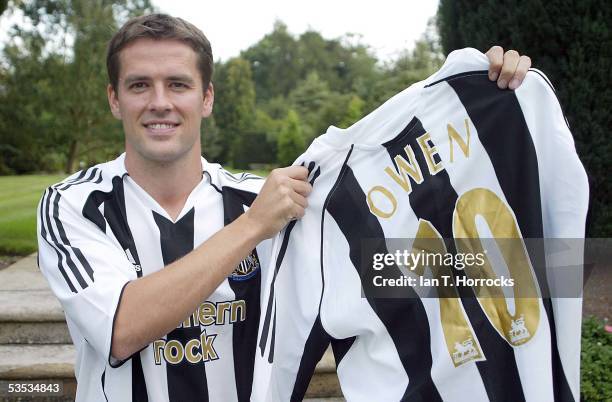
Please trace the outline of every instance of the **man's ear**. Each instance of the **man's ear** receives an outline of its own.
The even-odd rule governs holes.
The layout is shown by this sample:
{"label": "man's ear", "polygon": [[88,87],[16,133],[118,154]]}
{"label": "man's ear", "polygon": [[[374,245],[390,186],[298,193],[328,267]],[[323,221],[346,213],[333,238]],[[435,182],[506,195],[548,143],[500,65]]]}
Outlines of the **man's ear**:
{"label": "man's ear", "polygon": [[111,84],[107,84],[107,96],[111,112],[115,118],[121,120],[121,115],[118,98],[117,94]]}
{"label": "man's ear", "polygon": [[207,88],[204,92],[203,96],[204,96],[203,102],[202,117],[205,118],[209,117],[211,114],[213,109],[214,99],[214,89],[213,84],[214,83],[210,82]]}

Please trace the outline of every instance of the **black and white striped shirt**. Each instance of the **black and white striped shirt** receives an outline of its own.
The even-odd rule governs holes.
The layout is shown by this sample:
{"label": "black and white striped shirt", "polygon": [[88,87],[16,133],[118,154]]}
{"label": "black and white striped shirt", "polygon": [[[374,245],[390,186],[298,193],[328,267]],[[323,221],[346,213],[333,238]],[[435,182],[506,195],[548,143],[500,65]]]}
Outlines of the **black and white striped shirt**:
{"label": "black and white striped shirt", "polygon": [[[68,326],[77,351],[76,376],[78,382],[77,401],[243,401],[249,400],[253,377],[254,356],[259,318],[261,272],[269,253],[267,241],[257,247],[195,312],[174,330],[122,363],[110,357],[113,320],[125,285],[130,281],[157,271],[189,252],[237,217],[250,205],[264,181],[250,174],[234,175],[202,159],[203,179],[190,195],[178,217],[174,220],[127,174],[122,155],[115,160],[82,171],[47,189],[38,207],[39,266],[65,310]],[[153,314],[143,306],[143,314]]]}
{"label": "black and white striped shirt", "polygon": [[[371,271],[360,270],[377,253],[388,253],[386,238],[405,239],[406,244],[419,237],[449,239],[466,237],[583,238],[589,190],[585,172],[575,152],[573,140],[550,83],[541,73],[532,69],[517,91],[501,90],[487,78],[487,57],[472,48],[451,53],[441,70],[426,80],[410,87],[346,130],[330,127],[296,162],[308,165],[315,180],[306,216],[280,233],[275,240],[270,277],[265,284],[253,399],[271,401],[302,400],[316,364],[329,344],[333,347],[341,387],[347,401],[579,401],[579,377],[581,298],[512,298],[512,309],[501,299],[476,299],[467,287],[454,298],[420,297],[412,287],[403,288],[405,297],[387,298],[372,294]],[[534,273],[530,267],[544,256],[530,250],[523,267],[509,261],[511,275],[517,280],[517,286],[531,286],[544,295],[548,283],[544,272]],[[391,278],[402,276],[396,265],[384,270]],[[365,239],[381,239],[372,250],[364,247]]]}

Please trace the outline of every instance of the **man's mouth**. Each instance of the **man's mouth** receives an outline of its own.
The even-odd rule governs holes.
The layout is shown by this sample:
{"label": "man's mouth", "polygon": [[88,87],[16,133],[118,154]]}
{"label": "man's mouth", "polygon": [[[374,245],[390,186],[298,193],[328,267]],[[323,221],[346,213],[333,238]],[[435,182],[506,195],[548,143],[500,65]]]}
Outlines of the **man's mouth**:
{"label": "man's mouth", "polygon": [[145,127],[155,130],[164,130],[178,126],[178,124],[158,123],[155,123],[151,124],[145,124]]}
{"label": "man's mouth", "polygon": [[145,124],[145,125],[148,129],[157,130],[165,130],[174,128],[178,126],[178,124],[170,123],[153,123],[149,124]]}

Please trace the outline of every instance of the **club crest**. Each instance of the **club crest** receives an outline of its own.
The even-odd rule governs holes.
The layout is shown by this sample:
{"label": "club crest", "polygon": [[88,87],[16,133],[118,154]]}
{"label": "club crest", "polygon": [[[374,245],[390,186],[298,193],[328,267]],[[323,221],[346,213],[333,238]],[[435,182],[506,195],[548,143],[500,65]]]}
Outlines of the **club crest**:
{"label": "club crest", "polygon": [[256,250],[253,250],[235,269],[229,277],[230,279],[240,281],[248,279],[254,276],[260,268],[260,263],[257,254]]}

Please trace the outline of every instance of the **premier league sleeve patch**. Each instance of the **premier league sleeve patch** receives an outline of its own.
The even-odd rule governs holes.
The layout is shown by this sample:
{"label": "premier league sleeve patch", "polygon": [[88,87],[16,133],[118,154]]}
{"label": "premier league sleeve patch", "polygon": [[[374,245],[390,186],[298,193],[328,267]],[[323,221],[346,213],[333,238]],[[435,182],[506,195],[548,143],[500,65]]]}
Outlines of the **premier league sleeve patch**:
{"label": "premier league sleeve patch", "polygon": [[254,249],[235,269],[229,277],[231,280],[241,281],[249,279],[255,275],[259,271],[260,267],[260,262],[256,250]]}

